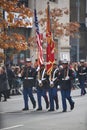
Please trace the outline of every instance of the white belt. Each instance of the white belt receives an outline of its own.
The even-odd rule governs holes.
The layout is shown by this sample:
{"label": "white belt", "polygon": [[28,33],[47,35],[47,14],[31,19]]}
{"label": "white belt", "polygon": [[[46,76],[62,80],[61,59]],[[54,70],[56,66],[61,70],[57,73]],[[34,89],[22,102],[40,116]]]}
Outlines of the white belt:
{"label": "white belt", "polygon": [[63,77],[62,80],[65,80]]}
{"label": "white belt", "polygon": [[26,77],[23,79],[35,79],[32,77]]}
{"label": "white belt", "polygon": [[86,75],[86,73],[79,73],[79,75]]}
{"label": "white belt", "polygon": [[62,78],[62,80],[69,80],[69,78],[64,78],[66,79]]}
{"label": "white belt", "polygon": [[42,81],[46,80],[46,78],[42,78]]}

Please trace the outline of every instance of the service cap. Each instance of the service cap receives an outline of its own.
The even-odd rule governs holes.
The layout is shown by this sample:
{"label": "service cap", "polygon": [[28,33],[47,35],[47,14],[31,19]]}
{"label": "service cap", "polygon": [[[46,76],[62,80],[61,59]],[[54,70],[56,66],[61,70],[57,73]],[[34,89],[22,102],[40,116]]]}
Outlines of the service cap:
{"label": "service cap", "polygon": [[31,59],[30,58],[26,58],[26,62],[31,62]]}
{"label": "service cap", "polygon": [[66,59],[61,62],[64,64],[68,64],[68,61]]}
{"label": "service cap", "polygon": [[85,61],[86,60],[82,59],[81,58],[80,63],[84,63]]}

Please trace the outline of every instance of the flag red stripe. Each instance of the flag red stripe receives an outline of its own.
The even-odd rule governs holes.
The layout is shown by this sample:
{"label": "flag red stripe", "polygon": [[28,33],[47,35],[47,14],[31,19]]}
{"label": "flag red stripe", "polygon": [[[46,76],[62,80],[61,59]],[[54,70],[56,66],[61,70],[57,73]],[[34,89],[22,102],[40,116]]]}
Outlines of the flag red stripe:
{"label": "flag red stripe", "polygon": [[47,62],[47,72],[50,76],[52,68],[55,60],[54,55],[54,43],[51,32],[50,18],[49,8],[49,4],[48,2],[47,11],[47,29],[45,30],[47,30],[46,34],[47,42],[47,51],[46,49],[47,53],[47,60],[46,58]]}
{"label": "flag red stripe", "polygon": [[44,62],[43,57],[43,52],[41,39],[39,31],[38,21],[36,9],[34,9],[35,21],[36,33],[36,37],[38,48],[38,55],[39,63],[42,64],[43,64],[43,60]]}
{"label": "flag red stripe", "polygon": [[39,58],[40,64],[43,64],[43,52],[41,44],[42,44],[41,41],[40,36],[41,35],[36,33],[37,40],[38,48]]}

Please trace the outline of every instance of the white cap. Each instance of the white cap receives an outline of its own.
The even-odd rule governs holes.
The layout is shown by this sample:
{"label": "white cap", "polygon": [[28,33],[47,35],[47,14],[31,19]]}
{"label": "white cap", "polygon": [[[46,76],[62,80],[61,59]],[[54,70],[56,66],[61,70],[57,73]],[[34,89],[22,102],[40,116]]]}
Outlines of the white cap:
{"label": "white cap", "polygon": [[64,64],[68,64],[68,61],[66,59],[61,62]]}
{"label": "white cap", "polygon": [[83,63],[86,61],[83,59],[81,59],[80,62]]}
{"label": "white cap", "polygon": [[26,58],[26,62],[31,62],[31,59],[30,58]]}
{"label": "white cap", "polygon": [[60,64],[59,69],[63,69],[63,66],[61,65]]}

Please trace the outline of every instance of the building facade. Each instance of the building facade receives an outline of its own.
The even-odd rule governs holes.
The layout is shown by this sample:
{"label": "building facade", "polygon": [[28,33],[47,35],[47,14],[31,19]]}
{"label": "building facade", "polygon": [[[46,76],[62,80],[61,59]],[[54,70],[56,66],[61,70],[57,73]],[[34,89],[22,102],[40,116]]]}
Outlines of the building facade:
{"label": "building facade", "polygon": [[79,33],[79,39],[78,37],[72,38],[70,39],[71,49],[71,60],[74,61],[80,61],[78,60],[83,59],[87,60],[87,0],[70,0],[70,8],[71,12],[70,19],[72,21],[78,21],[80,24],[80,29],[78,35]]}
{"label": "building facade", "polygon": [[[66,59],[69,61],[70,61],[70,41],[69,37],[62,36],[60,37],[54,37],[54,39],[56,42],[55,47],[56,49],[55,54],[55,58],[57,62],[61,60]],[[35,47],[34,48],[26,51],[22,51],[21,53],[17,54],[14,55],[13,64],[24,64],[25,58],[29,57],[31,58],[33,62],[38,58],[38,50],[35,45]],[[33,35],[35,35],[35,29],[34,24],[32,28],[25,28],[23,27],[17,28],[14,30],[11,29],[7,31],[10,33],[13,32],[17,32],[24,35],[26,38],[28,42],[28,38],[32,36]],[[67,8],[69,11],[70,5],[70,0],[49,0],[50,5],[50,9],[54,8],[58,8],[62,9]],[[47,8],[47,4],[48,0],[36,0],[36,8],[37,12],[41,10],[43,11],[44,10]],[[29,7],[33,12],[34,8],[34,0],[19,0],[19,4],[23,4],[27,7]],[[59,18],[59,22],[65,24],[69,22],[70,20],[70,16],[68,15],[64,15],[64,16]],[[43,49],[44,54],[44,58],[46,61],[46,51],[47,50]],[[42,29],[40,27],[40,32],[41,34],[44,33]],[[7,57],[9,53],[9,49],[7,52]],[[38,17],[38,21],[40,19],[39,15]],[[9,56],[8,59],[9,61]]]}

